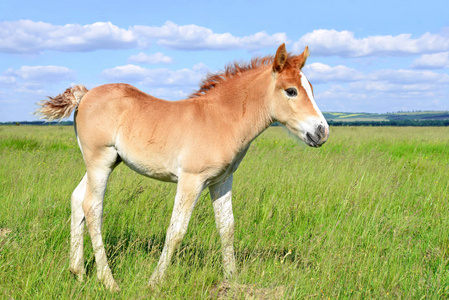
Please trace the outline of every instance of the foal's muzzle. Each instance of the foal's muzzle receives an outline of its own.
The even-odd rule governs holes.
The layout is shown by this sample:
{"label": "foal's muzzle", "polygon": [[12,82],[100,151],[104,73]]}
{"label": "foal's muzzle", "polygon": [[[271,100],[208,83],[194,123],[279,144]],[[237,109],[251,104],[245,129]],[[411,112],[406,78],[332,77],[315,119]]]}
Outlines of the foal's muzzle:
{"label": "foal's muzzle", "polygon": [[321,125],[318,125],[314,132],[307,132],[306,134],[306,138],[305,140],[306,144],[312,147],[319,147],[324,144],[327,140],[329,136],[329,130],[328,126],[323,125],[319,124]]}

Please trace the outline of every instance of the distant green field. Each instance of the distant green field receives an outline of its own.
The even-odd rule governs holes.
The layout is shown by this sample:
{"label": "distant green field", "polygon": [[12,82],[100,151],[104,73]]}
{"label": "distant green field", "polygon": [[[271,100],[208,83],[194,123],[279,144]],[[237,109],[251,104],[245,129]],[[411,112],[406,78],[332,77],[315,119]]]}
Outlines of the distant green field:
{"label": "distant green field", "polygon": [[270,128],[254,142],[234,177],[233,202],[236,225],[235,244],[238,273],[227,289],[222,286],[222,267],[219,237],[215,227],[212,207],[207,192],[203,193],[194,212],[187,235],[168,270],[167,280],[156,290],[147,290],[146,285],[157,263],[163,245],[175,194],[175,185],[144,178],[121,165],[112,173],[106,195],[103,233],[111,267],[122,292],[114,295],[105,290],[97,280],[93,253],[89,238],[85,238],[85,262],[87,273],[84,283],[76,281],[69,272],[70,195],[86,170],[71,126],[0,126],[0,298],[5,299],[218,299],[335,299],[340,298],[363,299],[448,299],[449,292],[449,128],[393,127],[331,127],[329,142],[319,149],[309,148],[289,137],[281,127]]}
{"label": "distant green field", "polygon": [[355,113],[333,112],[327,112],[323,113],[327,121],[340,121],[344,122],[361,121],[380,121],[403,120],[415,120],[419,121],[430,120],[445,120],[449,119],[449,111],[424,111],[420,112],[408,112],[386,113],[379,114],[373,113]]}

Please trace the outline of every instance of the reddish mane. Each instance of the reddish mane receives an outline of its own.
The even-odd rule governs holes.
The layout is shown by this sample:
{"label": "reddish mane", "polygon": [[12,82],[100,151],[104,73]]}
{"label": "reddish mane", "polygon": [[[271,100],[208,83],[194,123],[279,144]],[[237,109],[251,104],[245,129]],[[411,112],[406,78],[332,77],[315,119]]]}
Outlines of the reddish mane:
{"label": "reddish mane", "polygon": [[[201,82],[199,90],[191,94],[188,98],[195,98],[204,95],[209,91],[221,83],[236,76],[238,76],[245,72],[259,68],[263,66],[267,66],[273,64],[274,60],[274,56],[270,55],[269,56],[252,58],[254,59],[247,63],[235,62],[227,65],[223,71],[216,73],[208,74],[205,79]],[[288,58],[285,66],[290,66],[289,62],[297,56],[293,56],[288,53]]]}
{"label": "reddish mane", "polygon": [[[206,78],[201,82],[199,90],[191,94],[188,98],[195,98],[204,95],[209,91],[221,83],[225,81],[248,71],[256,69],[263,66],[267,66],[272,64],[274,60],[274,56],[269,56],[254,58],[248,63],[243,63],[235,62],[230,64],[225,67],[224,71],[212,74],[208,74]],[[296,56],[288,56],[288,61],[289,61]]]}

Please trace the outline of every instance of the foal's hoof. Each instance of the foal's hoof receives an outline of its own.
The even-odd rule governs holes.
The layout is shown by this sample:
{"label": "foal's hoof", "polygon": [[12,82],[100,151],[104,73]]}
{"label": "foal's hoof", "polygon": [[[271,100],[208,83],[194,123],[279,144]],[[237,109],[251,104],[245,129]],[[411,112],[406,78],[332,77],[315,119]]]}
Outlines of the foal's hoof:
{"label": "foal's hoof", "polygon": [[159,285],[160,284],[156,281],[152,280],[150,280],[147,286],[147,288],[152,290],[156,289]]}
{"label": "foal's hoof", "polygon": [[112,292],[120,292],[121,290],[115,281],[109,267],[106,267],[104,271],[101,273],[102,272],[97,272],[97,277],[107,290],[111,291]]}
{"label": "foal's hoof", "polygon": [[85,273],[84,269],[82,270],[75,270],[71,268],[70,267],[70,271],[76,279],[80,282],[82,282],[84,278]]}
{"label": "foal's hoof", "polygon": [[149,281],[147,287],[148,288],[151,290],[155,290],[159,288],[162,280],[158,277],[154,276],[152,276]]}
{"label": "foal's hoof", "polygon": [[110,282],[110,281],[107,283],[105,283],[105,288],[112,292],[117,293],[121,291],[121,290],[115,281]]}

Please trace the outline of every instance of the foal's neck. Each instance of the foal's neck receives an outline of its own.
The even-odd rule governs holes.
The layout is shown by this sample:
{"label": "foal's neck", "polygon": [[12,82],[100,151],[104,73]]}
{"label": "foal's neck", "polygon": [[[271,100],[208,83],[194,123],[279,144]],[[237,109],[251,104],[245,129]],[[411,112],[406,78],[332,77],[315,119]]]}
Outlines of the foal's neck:
{"label": "foal's neck", "polygon": [[266,68],[256,69],[230,79],[223,83],[217,88],[218,96],[216,101],[225,118],[229,118],[230,126],[234,131],[235,139],[239,142],[241,147],[245,148],[273,122],[270,112],[270,98],[272,87],[271,69]]}

